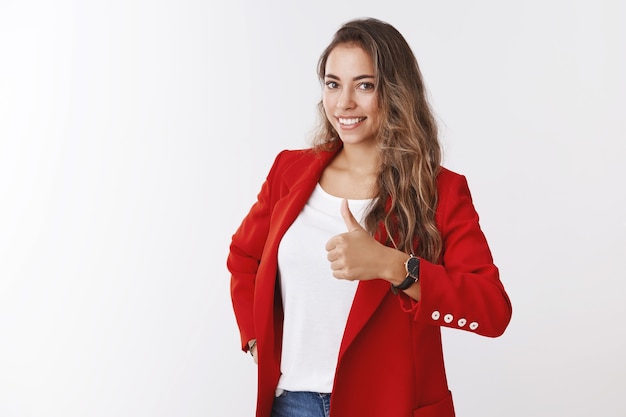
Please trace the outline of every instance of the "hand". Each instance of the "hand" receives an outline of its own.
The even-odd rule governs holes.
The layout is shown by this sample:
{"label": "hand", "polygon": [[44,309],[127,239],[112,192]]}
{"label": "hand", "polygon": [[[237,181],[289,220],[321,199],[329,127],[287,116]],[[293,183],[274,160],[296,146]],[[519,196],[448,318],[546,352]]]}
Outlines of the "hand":
{"label": "hand", "polygon": [[253,357],[254,363],[258,365],[258,361],[257,348],[258,347],[254,346],[251,351],[251,353]]}
{"label": "hand", "polygon": [[328,241],[326,245],[327,255],[334,277],[341,279],[352,280],[368,280],[380,277],[381,266],[380,262],[385,258],[385,252],[386,247],[375,240],[355,219],[349,208],[347,200],[343,199],[341,206],[341,213],[347,228],[347,232],[335,236]]}
{"label": "hand", "polygon": [[256,339],[254,339],[247,343],[251,347],[249,351],[252,356],[255,363],[256,364],[258,364],[257,348]]}

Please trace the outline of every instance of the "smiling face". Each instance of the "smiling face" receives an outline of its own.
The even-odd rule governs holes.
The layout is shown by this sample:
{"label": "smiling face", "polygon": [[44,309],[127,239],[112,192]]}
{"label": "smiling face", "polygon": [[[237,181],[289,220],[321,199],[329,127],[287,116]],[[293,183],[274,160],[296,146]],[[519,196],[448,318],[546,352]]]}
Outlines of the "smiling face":
{"label": "smiling face", "polygon": [[323,106],[327,118],[345,145],[360,144],[374,145],[380,128],[377,92],[375,88],[375,73],[372,58],[359,46],[351,44],[340,44],[331,51],[326,62],[324,79]]}

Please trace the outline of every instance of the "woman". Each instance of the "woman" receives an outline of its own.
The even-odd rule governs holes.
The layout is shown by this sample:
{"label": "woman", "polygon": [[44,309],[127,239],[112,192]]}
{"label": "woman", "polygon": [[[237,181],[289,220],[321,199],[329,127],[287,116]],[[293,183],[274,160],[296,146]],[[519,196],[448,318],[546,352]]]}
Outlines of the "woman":
{"label": "woman", "polygon": [[442,167],[436,124],[430,111],[417,61],[403,36],[392,26],[373,18],[350,21],[339,29],[319,60],[318,75],[323,84],[320,130],[311,149],[280,152],[254,204],[233,237],[227,264],[231,274],[231,295],[244,351],[250,351],[258,365],[257,417],[318,416],[348,417],[359,416],[454,416],[454,408],[445,377],[440,330],[442,325],[495,338],[503,333],[511,318],[511,306],[479,223],[465,178]]}

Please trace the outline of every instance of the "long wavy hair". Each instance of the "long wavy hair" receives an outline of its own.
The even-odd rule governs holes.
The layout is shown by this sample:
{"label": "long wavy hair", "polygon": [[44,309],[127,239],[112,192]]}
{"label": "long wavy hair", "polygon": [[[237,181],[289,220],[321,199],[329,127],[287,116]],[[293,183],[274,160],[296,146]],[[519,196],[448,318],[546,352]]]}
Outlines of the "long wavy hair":
{"label": "long wavy hair", "polygon": [[[379,231],[381,222],[387,232],[387,243],[402,251],[409,252],[436,263],[441,255],[442,245],[441,236],[435,222],[435,214],[438,198],[436,179],[441,166],[441,147],[439,142],[437,125],[428,102],[425,88],[417,61],[409,45],[399,31],[389,24],[373,18],[350,20],[340,27],[318,61],[318,76],[323,86],[327,61],[332,49],[341,44],[357,45],[369,54],[374,63],[379,109],[382,119],[377,141],[381,157],[381,164],[376,183],[375,199],[365,220],[365,227],[373,236]],[[326,117],[322,101],[318,103],[319,123],[312,145],[319,150],[337,149],[341,144],[338,134]]]}

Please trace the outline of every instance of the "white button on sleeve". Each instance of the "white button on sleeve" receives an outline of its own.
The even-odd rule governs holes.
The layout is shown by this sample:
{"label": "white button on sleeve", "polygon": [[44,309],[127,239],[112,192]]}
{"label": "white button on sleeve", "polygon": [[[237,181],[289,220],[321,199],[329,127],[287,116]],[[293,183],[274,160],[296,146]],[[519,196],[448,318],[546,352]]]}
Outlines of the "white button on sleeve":
{"label": "white button on sleeve", "polygon": [[472,322],[471,324],[470,322],[469,328],[472,330],[476,330],[478,326],[478,323],[476,322]]}
{"label": "white button on sleeve", "polygon": [[467,322],[467,320],[463,318],[462,318],[458,320],[458,326],[460,327],[464,327]]}
{"label": "white button on sleeve", "polygon": [[434,311],[431,316],[433,320],[438,320],[440,317],[440,312],[438,311]]}
{"label": "white button on sleeve", "polygon": [[453,320],[453,315],[451,314],[446,314],[444,317],[444,322],[447,323],[451,323]]}

